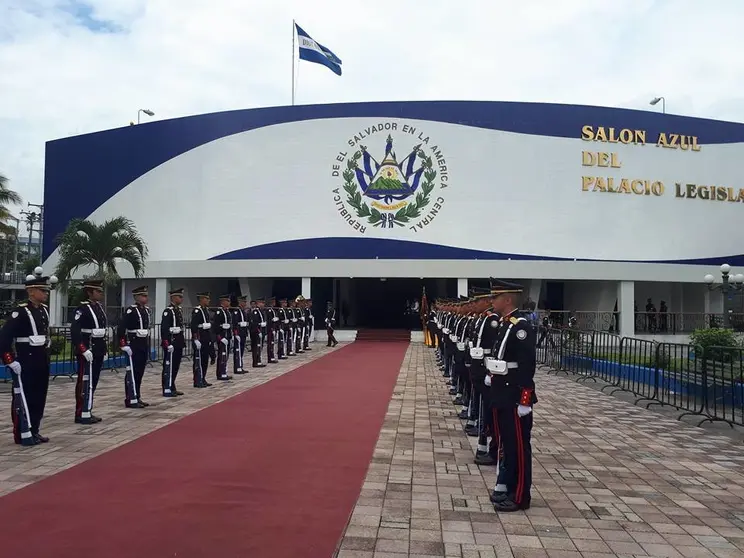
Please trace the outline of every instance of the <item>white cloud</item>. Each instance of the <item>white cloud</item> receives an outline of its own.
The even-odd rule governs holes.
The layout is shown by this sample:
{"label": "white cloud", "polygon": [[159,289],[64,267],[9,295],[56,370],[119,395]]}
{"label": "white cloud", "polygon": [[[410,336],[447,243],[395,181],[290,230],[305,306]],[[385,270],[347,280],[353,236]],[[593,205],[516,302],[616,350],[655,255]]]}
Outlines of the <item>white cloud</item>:
{"label": "white cloud", "polygon": [[[50,139],[127,125],[140,108],[151,108],[159,119],[213,111],[290,104],[292,18],[343,60],[344,75],[339,78],[323,67],[302,62],[298,72],[298,104],[353,101],[439,99],[516,100],[619,106],[653,110],[647,103],[654,95],[665,95],[670,113],[736,120],[744,119],[744,67],[738,54],[744,51],[739,25],[744,19],[744,4],[736,0],[720,0],[711,4],[689,0],[628,0],[609,2],[590,0],[534,0],[515,2],[432,0],[425,2],[382,0],[275,0],[268,2],[248,0],[6,0],[0,10],[0,169],[11,178],[13,187],[32,203],[42,200],[44,143]],[[85,15],[119,29],[117,33],[97,32],[85,27]]]}

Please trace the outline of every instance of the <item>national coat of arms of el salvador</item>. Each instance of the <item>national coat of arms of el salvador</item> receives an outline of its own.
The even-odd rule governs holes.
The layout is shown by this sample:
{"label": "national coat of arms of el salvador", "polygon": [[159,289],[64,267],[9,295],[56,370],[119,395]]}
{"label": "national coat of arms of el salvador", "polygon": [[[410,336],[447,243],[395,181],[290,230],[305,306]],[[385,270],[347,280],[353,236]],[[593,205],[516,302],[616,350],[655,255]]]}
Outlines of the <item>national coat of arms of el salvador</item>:
{"label": "national coat of arms of el salvador", "polygon": [[423,151],[422,144],[415,145],[403,159],[399,160],[394,149],[394,141],[391,135],[387,136],[384,153],[378,161],[363,144],[347,161],[347,168],[343,171],[344,189],[347,195],[346,203],[356,212],[357,218],[366,220],[368,224],[376,227],[389,228],[407,225],[410,221],[419,217],[424,209],[431,203],[431,195],[438,172],[434,169],[432,158]]}

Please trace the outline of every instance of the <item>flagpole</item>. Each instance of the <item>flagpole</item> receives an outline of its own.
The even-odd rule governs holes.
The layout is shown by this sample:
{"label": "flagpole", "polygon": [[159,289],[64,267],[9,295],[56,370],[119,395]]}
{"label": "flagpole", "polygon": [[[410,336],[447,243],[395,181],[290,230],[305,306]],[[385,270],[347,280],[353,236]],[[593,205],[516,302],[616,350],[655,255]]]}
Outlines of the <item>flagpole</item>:
{"label": "flagpole", "polygon": [[295,103],[295,36],[296,26],[295,21],[293,18],[292,27],[292,81],[291,79],[292,87],[291,99],[293,107]]}

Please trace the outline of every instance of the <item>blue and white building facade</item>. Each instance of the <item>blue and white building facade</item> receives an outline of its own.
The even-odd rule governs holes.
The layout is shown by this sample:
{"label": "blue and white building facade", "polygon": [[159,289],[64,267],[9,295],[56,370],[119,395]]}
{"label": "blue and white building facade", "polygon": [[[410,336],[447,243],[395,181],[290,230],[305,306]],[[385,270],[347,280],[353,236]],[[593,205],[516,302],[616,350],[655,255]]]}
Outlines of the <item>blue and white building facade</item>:
{"label": "blue and white building facade", "polygon": [[[722,312],[721,294],[709,293],[701,279],[727,261],[739,273],[744,265],[744,180],[740,169],[744,154],[744,125],[641,111],[584,106],[495,102],[389,102],[264,108],[208,114],[127,127],[48,142],[46,151],[44,267],[56,264],[55,238],[75,216],[100,221],[123,215],[133,219],[150,251],[144,282],[154,290],[156,306],[163,307],[170,284],[185,286],[187,298],[199,289],[223,290],[227,281],[238,281],[241,291],[255,297],[269,293],[273,278],[298,278],[304,295],[310,296],[315,278],[434,278],[456,280],[458,294],[464,294],[472,278],[502,277],[526,282],[531,300],[544,301],[549,284],[560,283],[564,310],[619,313],[619,332],[633,334],[635,305],[642,311],[647,299],[665,300],[670,312],[703,313]],[[131,287],[131,269],[120,269]]]}

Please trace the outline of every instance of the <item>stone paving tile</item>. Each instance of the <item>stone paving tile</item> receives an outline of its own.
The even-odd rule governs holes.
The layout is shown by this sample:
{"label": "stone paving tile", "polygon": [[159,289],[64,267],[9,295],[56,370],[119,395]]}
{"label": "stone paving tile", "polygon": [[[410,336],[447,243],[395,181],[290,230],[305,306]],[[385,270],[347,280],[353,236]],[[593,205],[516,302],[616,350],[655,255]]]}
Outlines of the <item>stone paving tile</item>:
{"label": "stone paving tile", "polygon": [[744,558],[744,448],[725,436],[689,426],[650,410],[643,409],[568,379],[539,371],[536,379],[540,401],[536,407],[533,433],[534,483],[530,511],[496,515],[487,497],[496,480],[494,467],[478,467],[472,462],[476,440],[465,435],[431,350],[413,343],[407,352],[361,493],[337,552],[337,558],[428,557],[487,558],[623,558],[646,557],[681,558]]}
{"label": "stone paving tile", "polygon": [[[151,406],[145,409],[128,409],[124,407],[123,371],[106,371],[102,374],[95,396],[94,413],[104,420],[96,425],[79,425],[74,423],[74,382],[66,377],[60,377],[51,382],[41,432],[50,438],[50,443],[29,447],[14,445],[9,417],[0,424],[0,497],[129,442],[184,417],[271,380],[342,347],[330,348],[314,342],[311,352],[306,352],[260,369],[247,368],[248,374],[234,376],[229,382],[215,380],[214,366],[209,367],[208,380],[213,384],[210,388],[196,389],[192,388],[191,361],[184,361],[179,372],[177,387],[186,395],[175,398],[162,398],[160,383],[161,363],[154,363],[146,369],[143,385],[143,397]],[[11,383],[0,384],[0,409],[9,410],[11,405]]]}

